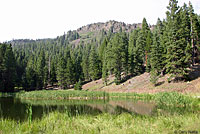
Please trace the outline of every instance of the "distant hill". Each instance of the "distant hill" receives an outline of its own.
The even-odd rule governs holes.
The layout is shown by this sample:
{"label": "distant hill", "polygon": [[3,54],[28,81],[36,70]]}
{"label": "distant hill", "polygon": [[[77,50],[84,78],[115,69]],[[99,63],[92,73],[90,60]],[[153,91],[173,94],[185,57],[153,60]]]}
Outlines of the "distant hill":
{"label": "distant hill", "polygon": [[84,26],[78,29],[77,30],[78,33],[80,34],[84,34],[90,32],[96,32],[101,31],[103,30],[109,32],[107,31],[112,30],[115,34],[115,32],[119,32],[121,27],[123,31],[130,32],[130,31],[139,27],[141,28],[142,24],[141,23],[135,24],[125,24],[124,22],[120,22],[112,20],[104,23],[98,22],[100,23],[95,23]]}
{"label": "distant hill", "polygon": [[[27,39],[19,39],[10,41],[7,43],[10,43],[15,46],[16,45],[20,45],[32,43],[36,42],[45,43],[49,41],[52,42],[57,42],[62,39],[61,43],[65,44],[69,44],[76,45],[82,43],[80,44],[85,44],[93,42],[97,42],[101,43],[103,37],[110,32],[115,33],[120,31],[120,30],[124,31],[128,33],[137,28],[141,28],[142,27],[142,23],[126,24],[124,22],[120,22],[112,20],[110,20],[110,21],[103,23],[102,22],[90,24],[81,27],[76,30],[71,31],[71,30],[66,33],[63,34],[65,35],[57,36],[57,38],[38,39],[37,40]],[[153,29],[154,27],[154,25],[150,26],[150,28]]]}

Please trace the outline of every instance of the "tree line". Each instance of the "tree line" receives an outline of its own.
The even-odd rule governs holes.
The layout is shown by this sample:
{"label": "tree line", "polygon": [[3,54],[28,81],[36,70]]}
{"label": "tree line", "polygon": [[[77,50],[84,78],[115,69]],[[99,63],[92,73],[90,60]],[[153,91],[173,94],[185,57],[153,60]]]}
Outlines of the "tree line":
{"label": "tree line", "polygon": [[[0,44],[0,91],[5,92],[11,92],[15,89],[36,90],[44,89],[49,86],[57,85],[63,89],[67,89],[73,87],[74,85],[102,78],[106,86],[109,80],[109,75],[114,75],[116,84],[119,84],[129,78],[148,71],[151,75],[151,80],[155,85],[159,75],[170,74],[168,81],[188,79],[189,70],[191,66],[199,62],[200,50],[200,20],[198,15],[194,13],[194,10],[191,3],[188,5],[185,4],[181,7],[177,6],[178,0],[169,0],[169,4],[167,8],[166,19],[162,20],[158,19],[157,23],[153,29],[150,28],[145,17],[142,22],[142,27],[136,29],[129,33],[124,32],[122,28],[115,34],[111,28],[108,32],[103,30],[99,40],[95,39],[91,39],[90,43],[81,41],[81,36],[76,32],[70,32],[54,39],[36,40],[38,41],[24,40],[17,44],[11,45],[5,44],[7,43]],[[69,41],[80,39],[79,44],[73,45]]]}

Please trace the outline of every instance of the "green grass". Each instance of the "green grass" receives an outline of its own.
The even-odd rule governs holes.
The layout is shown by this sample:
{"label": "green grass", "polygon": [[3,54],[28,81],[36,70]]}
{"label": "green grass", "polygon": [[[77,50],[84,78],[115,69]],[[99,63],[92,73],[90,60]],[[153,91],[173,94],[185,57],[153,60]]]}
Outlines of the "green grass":
{"label": "green grass", "polygon": [[176,131],[196,131],[200,132],[200,114],[193,114],[191,113],[186,115],[182,115],[158,116],[154,117],[144,116],[139,116],[128,114],[115,115],[107,114],[102,114],[95,116],[91,116],[87,115],[72,117],[65,113],[61,113],[55,112],[45,116],[40,120],[34,120],[31,124],[27,121],[21,123],[7,119],[1,119],[0,124],[0,132],[4,134],[20,134],[27,133],[38,134],[38,133],[53,134],[100,134],[98,133],[105,134],[113,134],[111,133],[120,134],[172,134]]}
{"label": "green grass", "polygon": [[143,100],[150,101],[154,101],[158,104],[162,105],[166,105],[185,106],[191,105],[194,106],[199,106],[200,108],[200,100],[199,98],[191,97],[190,95],[186,95],[175,92],[164,92],[153,94],[147,94],[127,93],[109,93],[97,91],[79,91],[55,90],[42,90],[42,91],[22,92],[17,93],[16,96],[21,99],[44,99],[49,100],[53,99],[60,100],[66,99],[73,100],[88,100],[97,99],[95,100],[102,99],[108,99],[112,100],[121,99]]}
{"label": "green grass", "polygon": [[25,99],[106,99],[108,96],[108,94],[104,92],[85,91],[73,91],[57,90],[43,90],[41,91],[24,92],[17,93],[16,95],[18,98]]}
{"label": "green grass", "polygon": [[122,99],[120,98],[128,99],[139,100],[154,101],[158,104],[165,105],[173,105],[178,106],[176,105],[183,106],[189,106],[187,105],[196,106],[200,106],[200,99],[192,97],[188,95],[180,94],[182,93],[172,92],[159,92],[161,93],[151,94],[146,94],[128,93],[109,93],[110,99]]}
{"label": "green grass", "polygon": [[200,102],[199,100],[186,95],[181,94],[176,92],[164,92],[162,93],[163,92],[156,94],[154,98],[155,101],[162,105],[172,105],[179,106],[192,105],[196,105],[200,104],[199,102]]}

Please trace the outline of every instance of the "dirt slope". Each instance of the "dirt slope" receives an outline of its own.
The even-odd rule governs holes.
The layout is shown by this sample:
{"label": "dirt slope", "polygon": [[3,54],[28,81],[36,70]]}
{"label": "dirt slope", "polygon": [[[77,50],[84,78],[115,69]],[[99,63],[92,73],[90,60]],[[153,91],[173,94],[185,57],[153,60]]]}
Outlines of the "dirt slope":
{"label": "dirt slope", "polygon": [[[184,93],[200,93],[200,77],[196,77],[194,80],[186,82],[170,83],[167,82],[168,75],[167,77],[167,75],[160,78],[159,78],[158,82],[158,86],[155,87],[150,81],[150,75],[149,73],[145,73],[138,76],[136,76],[119,85],[117,85],[112,81],[114,81],[114,77],[112,76],[109,77],[110,82],[109,80],[108,86],[105,86],[103,83],[102,79],[90,82],[84,85],[83,86],[83,90],[89,90],[113,92],[127,92],[146,93],[153,93],[167,91],[176,91]],[[200,66],[199,68],[199,73],[200,71]],[[194,73],[197,74],[198,72]]]}

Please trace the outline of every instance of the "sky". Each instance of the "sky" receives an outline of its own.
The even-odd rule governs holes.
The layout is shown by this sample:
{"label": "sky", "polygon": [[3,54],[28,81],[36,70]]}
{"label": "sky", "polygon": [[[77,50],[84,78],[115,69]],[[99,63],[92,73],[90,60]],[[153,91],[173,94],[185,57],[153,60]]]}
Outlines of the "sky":
{"label": "sky", "polygon": [[[166,7],[168,6],[169,0],[0,0],[0,42],[8,41],[14,39],[30,39],[53,38],[62,35],[66,32],[70,30],[75,30],[85,25],[93,23],[101,22],[105,22],[110,20],[114,20],[127,23],[128,24],[141,23],[144,16],[149,24],[155,24],[158,17],[162,19],[166,17],[165,11],[167,11]],[[196,13],[200,14],[200,0],[190,0],[192,4]],[[189,0],[179,0],[179,6],[182,6],[184,2],[188,4]]]}

